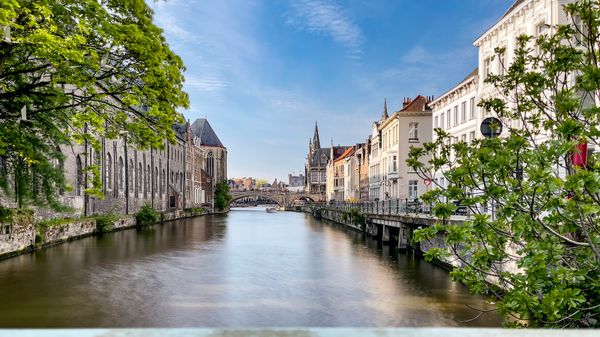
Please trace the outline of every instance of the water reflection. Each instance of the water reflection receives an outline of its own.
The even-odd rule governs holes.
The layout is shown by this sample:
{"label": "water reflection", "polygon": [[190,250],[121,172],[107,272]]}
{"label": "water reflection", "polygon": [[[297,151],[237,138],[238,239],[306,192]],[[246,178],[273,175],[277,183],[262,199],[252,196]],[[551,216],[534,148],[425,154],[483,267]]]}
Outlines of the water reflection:
{"label": "water reflection", "polygon": [[[457,326],[459,321],[472,317],[475,313],[464,304],[488,309],[485,299],[470,295],[463,285],[452,282],[445,271],[409,254],[397,256],[387,248],[378,251],[374,242],[357,233],[327,224],[300,213],[267,213],[261,208],[236,209],[227,215],[195,218],[138,230],[129,230],[94,238],[88,238],[0,262],[0,327],[66,327],[225,326],[229,327],[268,326]],[[470,325],[499,326],[499,317],[489,314]]]}

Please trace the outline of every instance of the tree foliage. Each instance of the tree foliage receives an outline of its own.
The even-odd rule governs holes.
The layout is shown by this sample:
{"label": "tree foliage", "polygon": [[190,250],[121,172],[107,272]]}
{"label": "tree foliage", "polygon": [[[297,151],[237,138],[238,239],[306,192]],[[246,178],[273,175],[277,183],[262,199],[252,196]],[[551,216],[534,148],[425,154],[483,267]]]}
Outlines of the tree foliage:
{"label": "tree foliage", "polygon": [[[179,57],[170,50],[161,31],[152,21],[153,13],[143,0],[1,0],[0,5],[0,154],[1,162],[0,182],[6,191],[16,192],[19,203],[52,204],[56,202],[55,194],[65,183],[59,164],[65,156],[58,150],[72,144],[87,144],[90,148],[100,149],[100,137],[115,138],[121,135],[140,148],[161,147],[164,140],[175,141],[171,126],[182,119],[175,109],[188,106],[188,96],[182,91],[184,65]],[[98,166],[92,165],[88,174],[96,173],[86,192],[101,195]],[[22,121],[22,111],[26,111],[26,119]]]}
{"label": "tree foliage", "polygon": [[232,198],[229,192],[229,187],[226,181],[223,181],[216,184],[215,188],[214,197],[214,205],[216,210],[225,210],[228,206]]}
{"label": "tree foliage", "polygon": [[[512,64],[504,64],[504,74],[490,76],[485,80],[497,88],[498,96],[484,99],[479,103],[486,113],[499,118],[505,130],[500,137],[451,144],[449,133],[436,128],[436,140],[419,148],[412,148],[408,163],[424,177],[434,180],[443,174],[448,183],[446,189],[439,186],[422,198],[435,204],[434,213],[443,220],[440,224],[415,232],[415,238],[424,241],[443,232],[448,248],[431,249],[427,258],[458,257],[461,266],[452,272],[453,277],[465,283],[476,293],[486,293],[496,297],[499,309],[510,325],[561,327],[599,326],[600,303],[600,109],[596,100],[600,87],[599,47],[600,3],[596,0],[581,0],[564,7],[571,21],[569,25],[553,27],[550,34],[538,37],[520,36]],[[462,225],[448,225],[446,221],[458,204],[468,207],[474,216]],[[595,148],[586,165],[577,165],[572,156],[579,155],[582,142]],[[506,50],[496,49],[497,54],[504,54]],[[494,205],[494,212],[483,210]]]}

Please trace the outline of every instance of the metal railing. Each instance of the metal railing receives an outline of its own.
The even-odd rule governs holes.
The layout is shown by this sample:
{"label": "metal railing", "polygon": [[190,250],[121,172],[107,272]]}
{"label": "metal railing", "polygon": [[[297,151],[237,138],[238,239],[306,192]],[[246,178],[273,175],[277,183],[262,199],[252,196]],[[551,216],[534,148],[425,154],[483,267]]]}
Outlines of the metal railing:
{"label": "metal railing", "polygon": [[389,215],[406,215],[411,214],[432,216],[432,207],[418,199],[386,199],[388,200],[374,201],[348,202],[332,201],[323,205],[329,208],[341,210],[359,209],[362,213],[366,214]]}

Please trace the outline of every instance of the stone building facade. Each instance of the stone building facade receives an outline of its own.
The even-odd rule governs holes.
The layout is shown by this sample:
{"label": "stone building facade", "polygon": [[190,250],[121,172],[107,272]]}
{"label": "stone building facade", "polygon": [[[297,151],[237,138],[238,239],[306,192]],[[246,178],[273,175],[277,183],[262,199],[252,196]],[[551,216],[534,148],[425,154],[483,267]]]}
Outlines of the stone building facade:
{"label": "stone building facade", "polygon": [[[87,144],[59,147],[65,159],[60,164],[63,168],[65,179],[71,189],[59,191],[59,201],[71,210],[67,212],[58,213],[49,209],[36,209],[36,218],[64,216],[81,216],[112,212],[122,214],[133,214],[146,204],[160,211],[178,210],[198,205],[211,206],[214,181],[226,177],[226,148],[219,142],[220,146],[206,145],[188,141],[192,138],[189,125],[175,125],[173,129],[176,135],[174,144],[165,141],[162,149],[153,148],[140,150],[127,141],[127,134],[123,133],[116,139],[100,138],[101,148],[97,151]],[[92,186],[92,176],[87,169],[93,165],[99,166],[102,191],[105,198],[96,198],[85,193],[86,186]],[[206,196],[205,200],[197,199],[191,191],[201,185]],[[17,207],[10,197],[0,195],[3,206]],[[206,160],[213,155],[213,160]],[[209,170],[209,163],[214,166]],[[205,182],[198,185],[198,181]]]}
{"label": "stone building facade", "polygon": [[319,137],[318,125],[315,122],[315,126],[313,138],[309,142],[309,149],[306,160],[305,171],[306,183],[305,192],[312,194],[322,194],[325,198],[327,178],[327,165],[332,155],[336,158],[342,154],[348,147],[340,146],[333,146],[330,148],[321,148]]}

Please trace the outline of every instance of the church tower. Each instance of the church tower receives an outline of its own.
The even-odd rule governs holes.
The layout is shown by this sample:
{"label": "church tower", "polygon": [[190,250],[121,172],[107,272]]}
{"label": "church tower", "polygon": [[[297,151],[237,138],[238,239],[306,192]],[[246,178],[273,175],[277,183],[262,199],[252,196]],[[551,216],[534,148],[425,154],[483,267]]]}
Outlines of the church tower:
{"label": "church tower", "polygon": [[384,99],[384,109],[383,111],[381,120],[383,121],[387,119],[388,117],[387,105],[387,101],[385,97]]}
{"label": "church tower", "polygon": [[320,145],[319,135],[317,122],[315,122],[315,126],[313,139],[312,142],[313,150],[316,150],[321,148]]}

